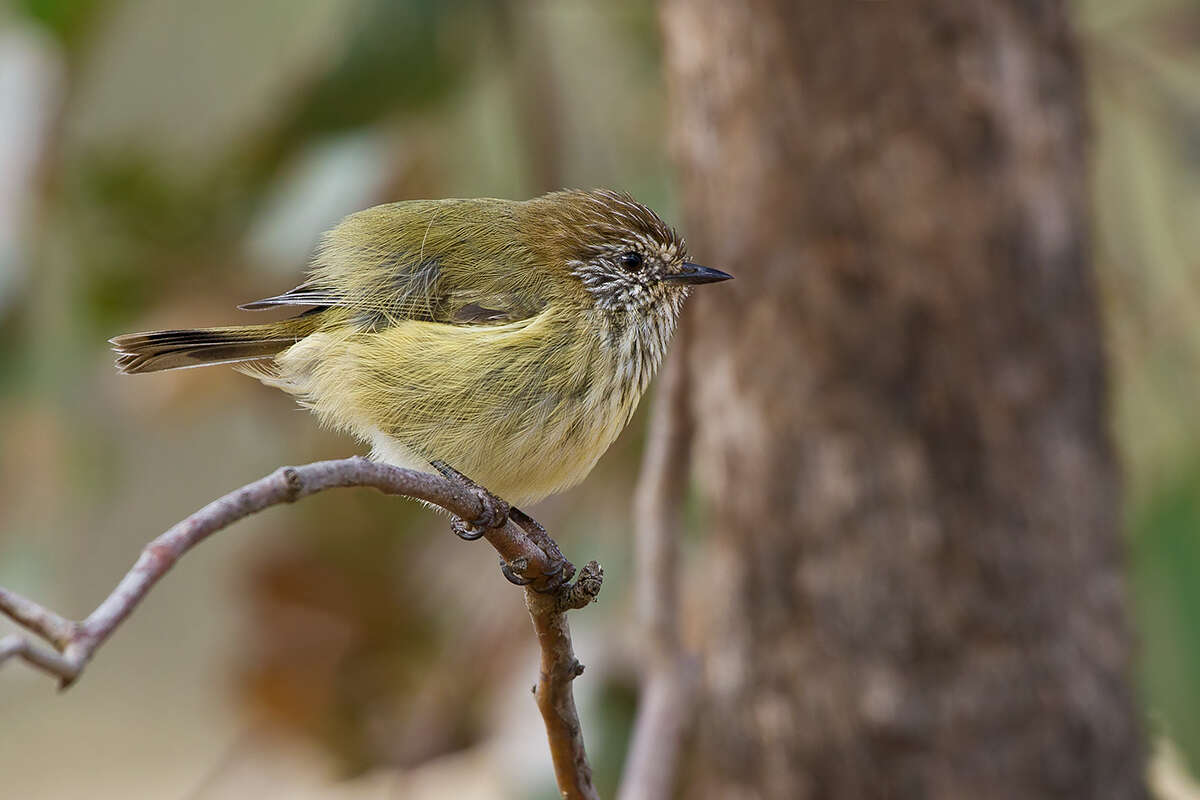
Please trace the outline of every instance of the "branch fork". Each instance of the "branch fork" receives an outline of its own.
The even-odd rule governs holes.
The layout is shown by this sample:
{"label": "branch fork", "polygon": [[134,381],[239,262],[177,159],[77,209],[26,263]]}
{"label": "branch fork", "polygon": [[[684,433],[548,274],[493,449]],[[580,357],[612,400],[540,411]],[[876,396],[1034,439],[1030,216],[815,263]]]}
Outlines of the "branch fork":
{"label": "branch fork", "polygon": [[438,506],[454,515],[454,531],[469,530],[472,538],[485,538],[500,556],[506,577],[525,588],[526,602],[541,650],[541,667],[536,697],[546,725],[557,780],[564,798],[596,799],[570,683],[583,671],[573,651],[565,611],[582,608],[598,597],[604,573],[595,561],[587,563],[574,583],[570,583],[576,571],[541,524],[458,474],[438,476],[354,457],[279,469],[208,504],[151,541],[113,591],[82,621],[69,620],[29,599],[0,587],[0,612],[53,647],[20,632],[0,638],[0,663],[17,659],[58,678],[64,690],[81,676],[89,660],[186,552],[216,532],[249,515],[332,488],[371,487],[388,494],[406,496]]}

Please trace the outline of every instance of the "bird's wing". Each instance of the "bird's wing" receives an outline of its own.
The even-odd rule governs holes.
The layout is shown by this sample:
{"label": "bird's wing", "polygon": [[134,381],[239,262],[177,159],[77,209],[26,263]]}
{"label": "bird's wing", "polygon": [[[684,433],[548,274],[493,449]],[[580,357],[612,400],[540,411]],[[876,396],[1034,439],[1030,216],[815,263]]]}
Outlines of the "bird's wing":
{"label": "bird's wing", "polygon": [[458,325],[498,324],[532,317],[546,306],[538,287],[514,262],[519,259],[503,245],[488,244],[506,238],[494,235],[494,231],[470,229],[463,219],[469,215],[455,206],[433,209],[420,201],[377,207],[351,216],[327,235],[315,259],[307,281],[285,293],[241,305],[241,309],[256,310],[285,306],[301,306],[318,309],[337,307],[359,312],[355,317],[372,326],[408,319]]}
{"label": "bird's wing", "polygon": [[376,295],[364,293],[357,295],[340,293],[336,290],[307,281],[286,293],[238,305],[241,310],[265,310],[282,306],[301,307],[318,310],[336,307],[357,310],[381,322],[384,318],[419,320],[459,325],[494,324],[515,321],[533,316],[545,306],[542,302],[513,293],[478,291],[442,291],[434,284],[420,287],[410,286],[407,291],[382,292]]}

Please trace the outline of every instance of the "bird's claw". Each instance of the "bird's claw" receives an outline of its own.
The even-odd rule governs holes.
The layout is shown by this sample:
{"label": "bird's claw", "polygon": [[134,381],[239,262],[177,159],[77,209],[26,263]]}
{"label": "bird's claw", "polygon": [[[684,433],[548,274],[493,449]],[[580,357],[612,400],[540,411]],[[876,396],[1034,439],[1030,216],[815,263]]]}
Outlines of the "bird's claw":
{"label": "bird's claw", "polygon": [[550,571],[546,572],[541,581],[545,587],[538,591],[553,592],[569,582],[574,578],[576,571],[575,565],[563,558],[554,563]]}
{"label": "bird's claw", "polygon": [[478,518],[470,522],[456,517],[450,522],[453,534],[466,541],[474,541],[484,536],[489,529],[502,527],[510,519],[522,529],[550,561],[550,569],[538,577],[528,577],[524,574],[529,566],[524,558],[519,558],[510,563],[501,560],[501,570],[507,580],[517,586],[532,586],[537,592],[554,593],[571,582],[577,570],[565,557],[543,526],[518,508],[513,507],[444,461],[436,460],[430,464],[446,478],[473,491],[480,500],[481,512]]}
{"label": "bird's claw", "polygon": [[[534,582],[534,578],[528,578],[520,574],[518,570],[513,567],[515,566],[501,559],[501,571],[505,578],[511,583],[517,586],[526,586]],[[524,569],[524,564],[519,567]]]}
{"label": "bird's claw", "polygon": [[485,535],[487,528],[465,521],[460,518],[456,518],[451,521],[451,531],[462,540],[467,541],[475,541],[481,538]]}
{"label": "bird's claw", "polygon": [[553,593],[558,591],[572,580],[576,572],[574,565],[564,559],[557,561],[550,570],[539,577],[529,577],[524,574],[529,565],[523,556],[510,563],[501,559],[501,572],[509,582],[522,587],[533,585],[534,590],[543,593]]}

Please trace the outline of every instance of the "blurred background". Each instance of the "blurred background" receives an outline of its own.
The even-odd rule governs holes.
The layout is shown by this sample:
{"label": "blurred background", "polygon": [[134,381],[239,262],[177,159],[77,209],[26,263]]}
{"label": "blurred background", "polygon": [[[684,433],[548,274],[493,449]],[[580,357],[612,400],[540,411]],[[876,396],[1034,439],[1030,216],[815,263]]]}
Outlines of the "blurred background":
{"label": "blurred background", "polygon": [[[562,0],[10,0],[0,8],[0,583],[78,618],[107,594],[147,540],[212,498],[283,465],[360,452],[358,444],[321,430],[291,399],[226,369],[120,378],[104,340],[132,330],[236,322],[236,304],[293,287],[319,234],[350,212],[385,200],[458,196],[527,197],[564,186],[623,188],[675,221],[657,14],[649,2]],[[492,550],[455,540],[441,519],[401,501],[350,491],[324,495],[244,521],[189,555],[102,651],[79,684],[60,697],[46,677],[18,667],[0,671],[0,772],[12,797],[436,797],[556,797],[538,714],[528,695],[537,656],[520,596],[500,578]],[[1200,290],[1200,10],[1181,0],[1081,0],[1074,5],[1092,88],[1095,247],[1113,375],[1113,420],[1125,472],[1131,576],[1141,643],[1140,690],[1152,734],[1170,749],[1176,782],[1200,771]],[[534,509],[575,560],[600,559],[608,576],[604,602],[574,617],[577,650],[590,671],[577,688],[600,793],[611,795],[622,761],[636,696],[631,643],[629,503],[641,446],[642,413],[585,484]]]}

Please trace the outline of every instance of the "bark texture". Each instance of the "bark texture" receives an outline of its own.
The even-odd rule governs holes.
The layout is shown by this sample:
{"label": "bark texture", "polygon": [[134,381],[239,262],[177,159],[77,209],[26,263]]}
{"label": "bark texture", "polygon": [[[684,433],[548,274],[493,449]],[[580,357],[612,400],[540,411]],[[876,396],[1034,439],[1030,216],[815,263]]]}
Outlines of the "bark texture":
{"label": "bark texture", "polygon": [[695,295],[688,353],[690,392],[699,428],[694,446],[717,552],[705,586],[703,708],[686,798],[1139,798],[1144,796],[1139,722],[1130,683],[1131,639],[1126,620],[1118,482],[1106,426],[1105,368],[1088,252],[1084,92],[1081,67],[1063,2],[926,0],[911,3],[834,0],[664,0],[663,19],[675,138],[693,257],[736,274],[737,281]]}

